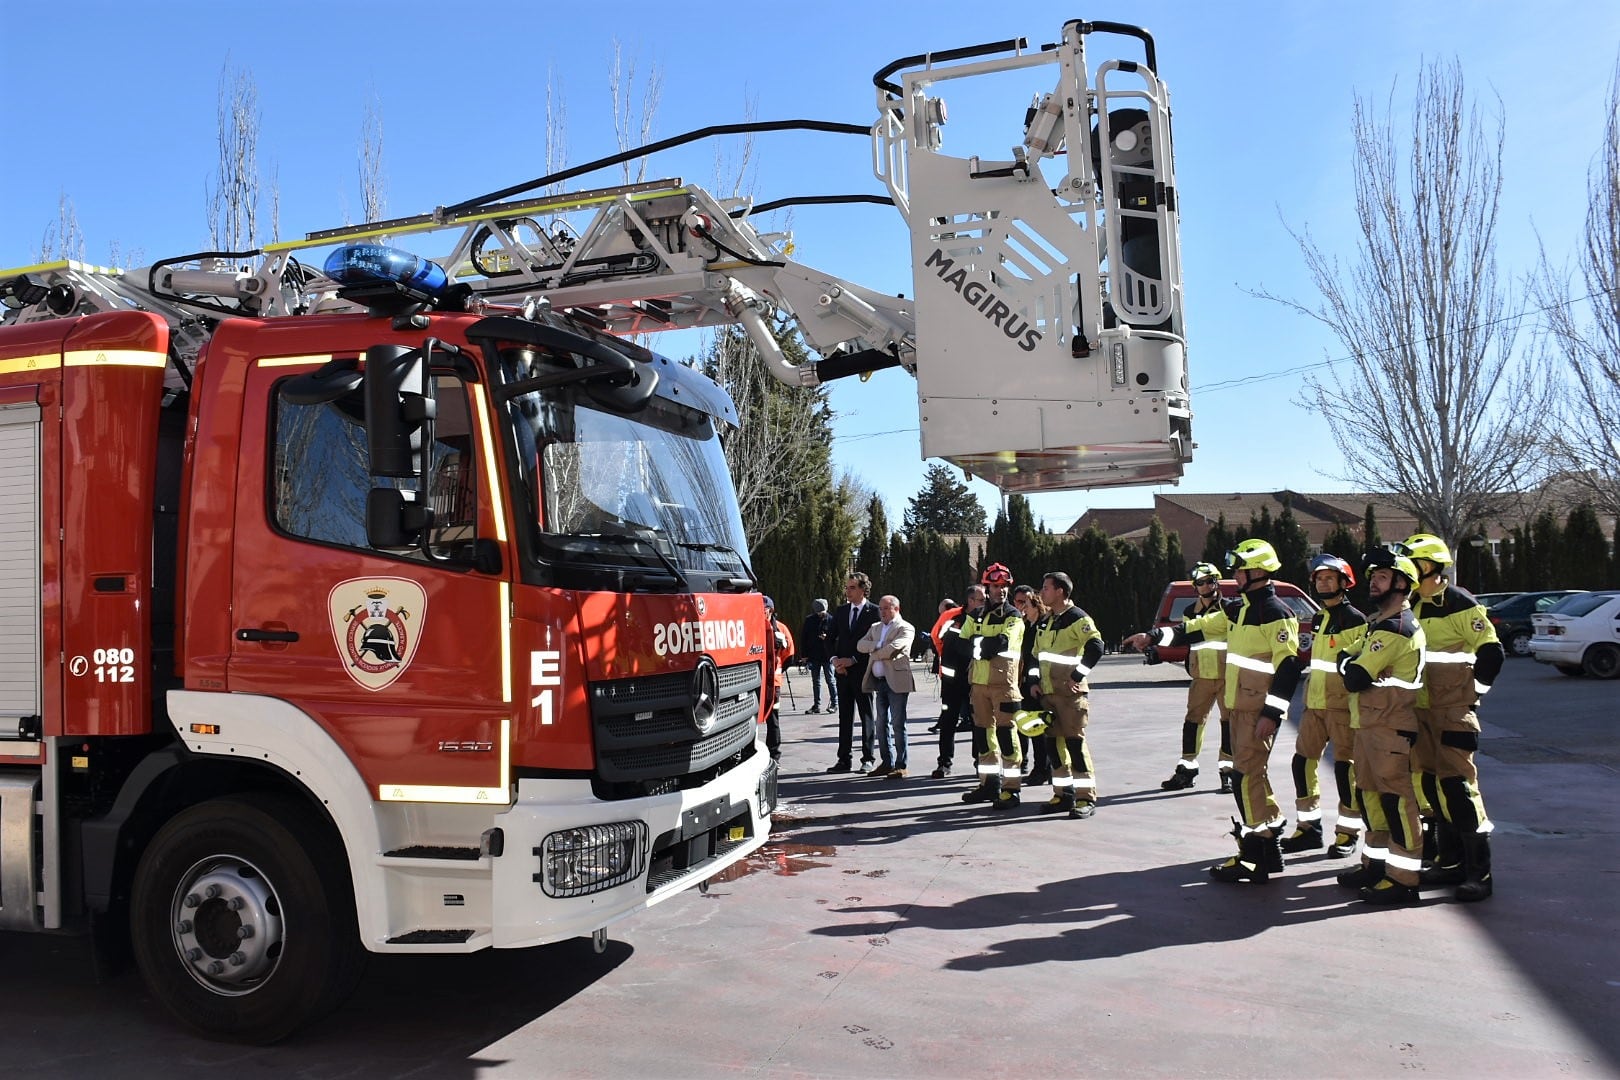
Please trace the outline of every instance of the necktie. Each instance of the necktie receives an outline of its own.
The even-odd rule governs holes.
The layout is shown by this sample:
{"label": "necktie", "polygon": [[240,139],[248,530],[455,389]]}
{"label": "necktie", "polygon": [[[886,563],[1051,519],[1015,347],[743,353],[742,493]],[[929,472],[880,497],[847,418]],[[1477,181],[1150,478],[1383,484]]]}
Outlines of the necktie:
{"label": "necktie", "polygon": [[858,606],[852,604],[851,607],[850,627],[853,631],[856,625],[859,608]]}

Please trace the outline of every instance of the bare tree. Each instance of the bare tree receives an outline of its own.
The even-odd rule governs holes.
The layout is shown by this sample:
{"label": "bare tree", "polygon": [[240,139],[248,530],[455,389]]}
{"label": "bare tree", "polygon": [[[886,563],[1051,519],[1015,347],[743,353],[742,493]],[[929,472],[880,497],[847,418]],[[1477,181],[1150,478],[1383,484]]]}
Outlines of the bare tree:
{"label": "bare tree", "polygon": [[85,240],[77,219],[74,203],[64,191],[60,191],[57,218],[46,225],[37,254],[36,262],[43,263],[66,259],[83,261],[85,254]]}
{"label": "bare tree", "polygon": [[[714,193],[733,197],[752,192],[757,182],[757,164],[754,159],[755,133],[747,132],[737,144],[730,140],[717,141],[714,153]],[[757,95],[744,94],[743,122],[752,124],[757,118]],[[736,147],[735,158],[731,153],[732,146]]]}
{"label": "bare tree", "polygon": [[269,193],[270,211],[270,237],[272,242],[279,242],[281,238],[281,226],[280,222],[281,204],[281,196],[279,184],[279,166],[273,163],[271,169]]}
{"label": "bare tree", "polygon": [[1604,143],[1589,172],[1585,243],[1578,256],[1578,285],[1572,289],[1569,274],[1554,271],[1543,252],[1535,290],[1544,307],[1548,344],[1573,375],[1562,423],[1552,429],[1552,451],[1556,459],[1599,509],[1620,515],[1620,66],[1617,62],[1609,87]]}
{"label": "bare tree", "polygon": [[[545,173],[549,175],[563,170],[567,165],[568,154],[566,102],[554,68],[548,64],[545,101]],[[558,194],[561,190],[561,183],[554,183],[544,189],[545,195]]]}
{"label": "bare tree", "polygon": [[[737,407],[740,427],[726,438],[725,454],[737,495],[743,523],[751,545],[757,546],[792,518],[809,489],[830,479],[830,413],[823,388],[793,388],[784,386],[768,372],[763,359],[745,333],[734,327],[717,331],[703,359],[703,371],[728,391]],[[803,349],[789,330],[777,328],[782,347],[790,355]]]}
{"label": "bare tree", "polygon": [[[619,151],[623,152],[644,145],[649,141],[661,95],[662,75],[660,68],[655,64],[641,84],[638,101],[636,61],[633,57],[626,64],[621,43],[616,37],[612,42],[609,85],[612,102],[614,129]],[[620,163],[624,183],[640,182],[646,177],[648,166],[646,157]]]}
{"label": "bare tree", "polygon": [[373,93],[366,103],[361,129],[358,166],[361,195],[362,221],[375,222],[383,219],[386,209],[386,184],[382,158],[383,150],[383,124],[378,97]]}
{"label": "bare tree", "polygon": [[1381,487],[1401,506],[1451,543],[1489,515],[1503,494],[1536,480],[1537,443],[1551,389],[1544,364],[1515,352],[1516,328],[1509,287],[1499,282],[1495,247],[1503,146],[1501,117],[1487,121],[1467,98],[1461,68],[1454,62],[1424,65],[1416,82],[1409,143],[1403,147],[1391,119],[1394,97],[1380,116],[1358,95],[1353,116],[1357,249],[1352,265],[1342,266],[1307,234],[1294,234],[1322,300],[1312,307],[1263,293],[1329,326],[1349,354],[1349,371],[1308,378],[1303,401],[1326,418],[1347,469],[1340,478]]}
{"label": "bare tree", "polygon": [[242,251],[257,246],[260,181],[257,157],[261,119],[256,81],[250,72],[232,69],[228,59],[221,72],[218,93],[218,170],[216,180],[207,188],[207,218],[212,246],[217,250]]}

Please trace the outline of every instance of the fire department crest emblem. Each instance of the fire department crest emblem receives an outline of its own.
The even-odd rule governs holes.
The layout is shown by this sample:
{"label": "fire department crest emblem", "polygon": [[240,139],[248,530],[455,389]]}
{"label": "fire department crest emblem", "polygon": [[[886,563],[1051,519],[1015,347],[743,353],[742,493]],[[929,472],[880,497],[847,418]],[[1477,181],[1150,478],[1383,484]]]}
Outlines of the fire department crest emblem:
{"label": "fire department crest emblem", "polygon": [[353,578],[337,584],[328,596],[331,628],[339,657],[351,679],[369,691],[379,691],[394,683],[411,664],[425,623],[426,593],[417,582],[398,578]]}

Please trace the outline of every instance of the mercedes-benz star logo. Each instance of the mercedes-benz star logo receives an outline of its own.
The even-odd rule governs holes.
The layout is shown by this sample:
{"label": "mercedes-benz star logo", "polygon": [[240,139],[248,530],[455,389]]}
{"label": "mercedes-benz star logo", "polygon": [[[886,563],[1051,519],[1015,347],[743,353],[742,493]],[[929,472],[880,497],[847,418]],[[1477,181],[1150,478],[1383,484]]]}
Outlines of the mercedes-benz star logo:
{"label": "mercedes-benz star logo", "polygon": [[689,718],[699,735],[707,735],[713,728],[717,719],[718,693],[718,670],[713,660],[708,655],[700,657],[694,671],[691,686],[691,699],[689,707]]}

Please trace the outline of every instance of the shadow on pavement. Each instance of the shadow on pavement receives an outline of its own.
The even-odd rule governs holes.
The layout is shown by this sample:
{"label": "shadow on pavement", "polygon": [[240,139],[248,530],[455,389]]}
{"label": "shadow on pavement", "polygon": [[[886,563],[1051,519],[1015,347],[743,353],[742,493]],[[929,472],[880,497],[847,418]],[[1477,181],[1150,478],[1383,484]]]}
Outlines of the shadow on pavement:
{"label": "shadow on pavement", "polygon": [[[502,1061],[481,1054],[485,1048],[563,1004],[631,958],[631,946],[612,941],[599,956],[585,938],[532,949],[494,950],[459,956],[373,955],[359,988],[345,1005],[276,1046],[257,1047],[212,1041],[186,1030],[151,999],[134,969],[99,974],[88,938],[6,936],[0,956],[13,986],[27,986],[28,994],[8,997],[5,1029],[0,1034],[0,1074],[39,1076],[176,1077],[269,1068],[298,1075],[374,1078],[416,1076],[471,1078]],[[88,1016],[95,1016],[96,1039],[89,1044],[81,1037]]]}
{"label": "shadow on pavement", "polygon": [[[949,970],[976,971],[1052,962],[1072,962],[1130,955],[1183,945],[1236,941],[1254,937],[1281,926],[1378,913],[1329,881],[1340,866],[1305,872],[1291,866],[1286,876],[1263,884],[1219,885],[1207,878],[1207,861],[1080,877],[1043,884],[1035,889],[975,896],[956,904],[853,907],[828,909],[840,914],[882,913],[899,916],[879,923],[858,923],[816,928],[813,934],[838,937],[892,936],[912,928],[953,931],[1052,924],[1064,927],[1055,934],[1010,938],[944,963]],[[1257,893],[1271,902],[1255,904]],[[1308,895],[1298,895],[1303,886],[1312,886]]]}

